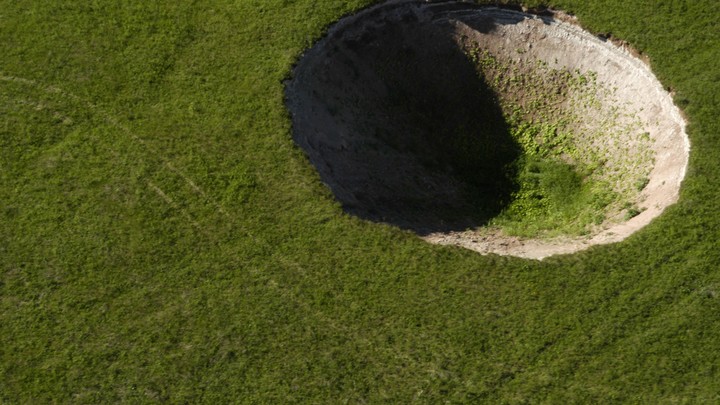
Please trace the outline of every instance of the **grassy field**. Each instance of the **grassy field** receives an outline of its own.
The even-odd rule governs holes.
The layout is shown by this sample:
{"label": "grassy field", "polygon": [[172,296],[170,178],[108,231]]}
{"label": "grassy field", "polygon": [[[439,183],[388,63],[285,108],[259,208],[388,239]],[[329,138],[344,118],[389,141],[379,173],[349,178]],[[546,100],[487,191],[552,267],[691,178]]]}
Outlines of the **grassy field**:
{"label": "grassy field", "polygon": [[574,12],[588,29],[625,39],[651,59],[653,69],[687,115],[692,146],[691,161],[680,202],[628,241],[542,262],[476,254],[462,249],[429,245],[408,232],[346,216],[291,138],[282,85],[297,57],[336,19],[373,2],[369,0],[224,0],[174,2],[38,1],[0,1],[0,403],[206,402],[281,403],[601,402],[692,403],[720,401],[720,140],[720,17],[715,0],[552,0],[553,5]]}

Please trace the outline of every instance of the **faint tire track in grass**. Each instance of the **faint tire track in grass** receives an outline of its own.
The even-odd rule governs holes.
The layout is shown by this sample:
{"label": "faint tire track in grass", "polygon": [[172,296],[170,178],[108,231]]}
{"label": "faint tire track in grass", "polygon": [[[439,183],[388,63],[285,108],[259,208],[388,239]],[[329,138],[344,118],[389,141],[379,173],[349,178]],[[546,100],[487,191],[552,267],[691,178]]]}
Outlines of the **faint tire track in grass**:
{"label": "faint tire track in grass", "polygon": [[174,209],[178,211],[196,228],[202,232],[205,236],[211,237],[209,233],[184,209],[181,207],[169,196],[160,188],[152,182],[148,181],[147,183],[149,188],[155,192],[159,197]]}
{"label": "faint tire track in grass", "polygon": [[[203,217],[220,214],[224,219],[218,218],[212,221],[217,224],[227,223],[227,219],[231,217],[223,206],[212,198],[197,183],[181,170],[176,167],[171,161],[145,140],[138,136],[126,126],[119,122],[116,118],[96,104],[74,94],[52,85],[44,85],[36,81],[0,72],[0,82],[14,83],[32,88],[37,91],[53,95],[58,95],[78,103],[94,113],[103,121],[125,134],[137,145],[141,146],[143,154],[152,156],[144,159],[147,164],[154,160],[159,161],[162,170],[179,177],[186,186],[196,195],[202,198],[195,198],[193,202],[195,209],[205,211]],[[197,222],[190,213],[190,207],[183,207],[152,181],[148,181],[148,186],[166,202],[181,213],[195,227],[202,230],[207,237],[212,234]],[[25,99],[15,99],[17,104],[40,110],[46,108],[42,102]],[[66,121],[72,119],[60,112],[51,110],[52,114]],[[111,152],[118,156],[127,155],[108,145]],[[207,209],[199,208],[203,204],[208,205]],[[180,189],[175,193],[181,193]]]}

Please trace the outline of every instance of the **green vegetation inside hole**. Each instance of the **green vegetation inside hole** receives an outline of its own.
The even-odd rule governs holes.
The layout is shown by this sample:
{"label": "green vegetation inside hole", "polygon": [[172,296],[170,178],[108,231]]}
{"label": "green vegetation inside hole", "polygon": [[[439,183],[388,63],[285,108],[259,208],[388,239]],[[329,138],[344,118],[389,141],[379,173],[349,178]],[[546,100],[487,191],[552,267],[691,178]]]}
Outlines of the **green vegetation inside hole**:
{"label": "green vegetation inside hole", "polygon": [[[563,235],[574,236],[587,234],[596,226],[604,222],[608,213],[622,211],[621,202],[636,199],[637,194],[645,187],[653,162],[652,157],[645,153],[638,157],[632,157],[619,147],[633,138],[643,150],[649,150],[650,139],[636,117],[623,112],[615,105],[603,105],[603,101],[614,100],[614,91],[598,83],[596,73],[562,68],[551,68],[547,62],[539,60],[534,62],[499,57],[475,44],[465,44],[467,57],[476,67],[478,74],[496,94],[511,135],[521,152],[514,164],[508,165],[506,175],[515,186],[511,201],[491,223],[509,235],[540,238]],[[633,212],[625,215],[626,219],[637,214]]]}
{"label": "green vegetation inside hole", "polygon": [[557,160],[525,155],[517,161],[516,176],[519,189],[513,195],[513,199],[501,215],[493,220],[492,224],[503,228],[508,234],[527,237],[534,237],[538,235],[553,236],[564,234],[585,234],[588,226],[600,224],[606,218],[599,212],[617,197],[602,191],[601,184],[588,180],[573,166]]}

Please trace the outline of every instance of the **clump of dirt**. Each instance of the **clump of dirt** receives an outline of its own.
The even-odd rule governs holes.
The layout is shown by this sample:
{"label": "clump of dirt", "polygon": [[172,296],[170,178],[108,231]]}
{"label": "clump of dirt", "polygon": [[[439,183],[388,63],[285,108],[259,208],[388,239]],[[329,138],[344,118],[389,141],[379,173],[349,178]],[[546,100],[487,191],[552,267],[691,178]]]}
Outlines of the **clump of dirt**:
{"label": "clump of dirt", "polygon": [[347,212],[369,220],[385,222],[413,231],[432,243],[455,244],[481,252],[542,258],[552,254],[573,252],[594,244],[618,241],[646,224],[677,200],[680,183],[684,176],[689,146],[681,114],[646,65],[627,51],[581,30],[565,16],[561,19],[495,8],[482,8],[462,2],[429,3],[403,0],[385,3],[341,20],[300,59],[286,88],[287,104],[292,116],[294,138]]}

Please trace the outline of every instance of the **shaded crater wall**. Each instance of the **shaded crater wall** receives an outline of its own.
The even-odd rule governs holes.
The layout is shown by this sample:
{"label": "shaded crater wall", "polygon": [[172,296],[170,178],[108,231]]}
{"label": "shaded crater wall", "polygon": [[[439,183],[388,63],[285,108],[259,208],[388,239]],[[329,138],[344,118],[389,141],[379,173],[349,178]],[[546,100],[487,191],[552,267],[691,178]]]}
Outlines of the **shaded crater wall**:
{"label": "shaded crater wall", "polygon": [[495,96],[478,76],[475,68],[458,45],[455,24],[423,8],[404,5],[392,11],[363,15],[363,23],[351,20],[334,29],[301,59],[287,88],[287,102],[292,115],[295,142],[304,150],[324,181],[347,211],[363,218],[386,222],[421,233],[452,230],[480,224],[497,214],[507,202],[514,187],[509,168],[520,151],[510,136]]}

